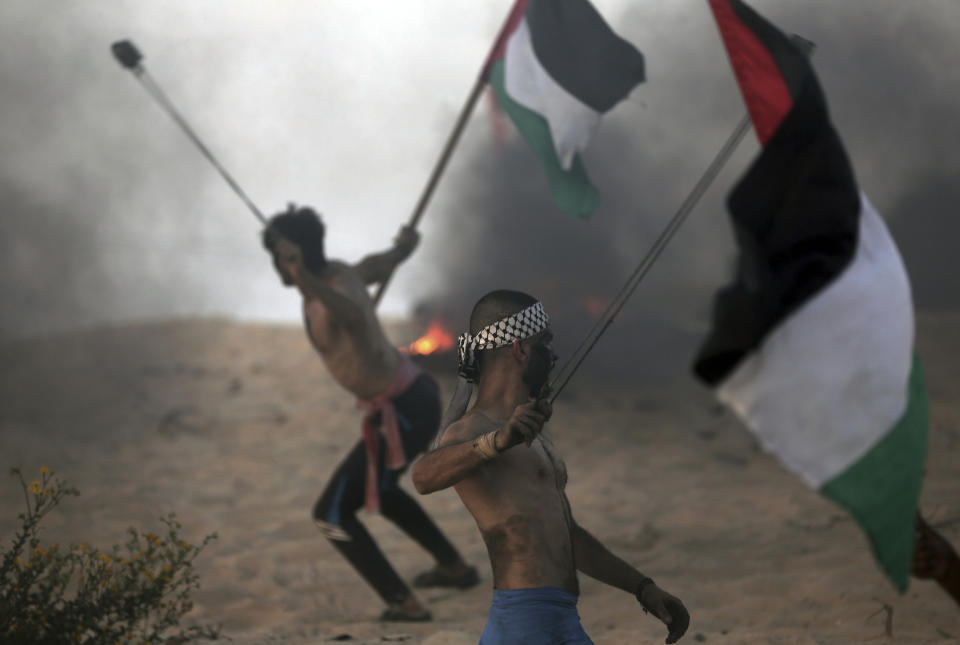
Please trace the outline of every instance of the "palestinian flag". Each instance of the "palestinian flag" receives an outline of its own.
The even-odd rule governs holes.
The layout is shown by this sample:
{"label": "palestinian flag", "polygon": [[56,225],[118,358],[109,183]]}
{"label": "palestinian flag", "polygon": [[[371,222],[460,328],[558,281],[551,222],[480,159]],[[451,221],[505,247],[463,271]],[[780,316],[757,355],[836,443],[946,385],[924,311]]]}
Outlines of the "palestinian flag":
{"label": "palestinian flag", "polygon": [[589,217],[599,205],[598,193],[590,182],[578,153],[585,148],[599,123],[601,115],[608,111],[644,79],[644,60],[639,51],[614,33],[587,0],[518,0],[483,70],[496,93],[500,104],[545,166],[552,195],[559,208],[570,216]]}
{"label": "palestinian flag", "polygon": [[921,368],[913,353],[914,325],[910,288],[904,265],[883,221],[858,188],[845,150],[829,119],[825,99],[807,58],[788,38],[739,0],[708,0],[763,149],[727,200],[740,252],[735,280],[716,296],[711,331],[696,359],[694,370],[743,419],[765,447],[808,484],[851,513],[866,533],[877,561],[899,590],[906,589],[911,568],[915,515],[921,486],[927,438],[928,407]]}

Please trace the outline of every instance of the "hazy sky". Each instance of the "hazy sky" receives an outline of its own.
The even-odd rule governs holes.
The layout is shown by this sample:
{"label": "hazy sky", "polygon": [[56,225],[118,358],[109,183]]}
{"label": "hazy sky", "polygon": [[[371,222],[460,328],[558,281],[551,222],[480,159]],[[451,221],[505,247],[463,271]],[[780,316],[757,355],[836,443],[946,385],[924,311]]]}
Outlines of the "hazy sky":
{"label": "hazy sky", "polygon": [[[260,225],[128,72],[121,70],[108,51],[111,41],[130,37],[145,55],[145,66],[261,209],[271,214],[293,201],[312,205],[326,216],[329,255],[352,260],[385,246],[408,216],[505,13],[510,1],[200,0],[66,2],[11,0],[0,4],[0,191],[4,206],[0,243],[0,333],[46,331],[106,321],[215,314],[247,319],[296,320],[300,314],[296,295],[280,287],[258,239]],[[625,275],[731,130],[744,109],[705,0],[636,1],[597,0],[595,4],[616,30],[643,50],[649,79],[605,120],[586,163],[605,203],[591,223],[571,222],[551,210],[542,170],[514,136],[496,146],[487,103],[482,101],[424,220],[422,248],[398,273],[382,310],[405,315],[416,303],[456,291],[451,277],[466,272],[506,282],[537,273],[538,266],[484,261],[519,217],[525,230],[564,230],[568,266],[604,265],[602,295],[616,275]],[[950,239],[956,241],[960,127],[960,3],[955,0],[759,0],[752,5],[783,27],[817,42],[815,64],[863,187],[899,236],[921,303],[955,307],[957,282]],[[641,300],[673,293],[686,303],[666,317],[698,320],[707,309],[706,294],[724,280],[731,252],[722,198],[757,150],[752,134],[663,260],[664,269]]]}

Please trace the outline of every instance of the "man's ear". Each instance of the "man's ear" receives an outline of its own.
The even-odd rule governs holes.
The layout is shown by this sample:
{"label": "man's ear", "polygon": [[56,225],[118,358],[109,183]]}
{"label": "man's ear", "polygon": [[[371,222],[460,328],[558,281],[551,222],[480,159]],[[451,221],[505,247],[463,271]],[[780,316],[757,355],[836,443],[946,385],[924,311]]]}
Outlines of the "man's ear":
{"label": "man's ear", "polygon": [[529,358],[530,348],[520,340],[514,340],[511,345],[511,355],[517,362],[522,364]]}

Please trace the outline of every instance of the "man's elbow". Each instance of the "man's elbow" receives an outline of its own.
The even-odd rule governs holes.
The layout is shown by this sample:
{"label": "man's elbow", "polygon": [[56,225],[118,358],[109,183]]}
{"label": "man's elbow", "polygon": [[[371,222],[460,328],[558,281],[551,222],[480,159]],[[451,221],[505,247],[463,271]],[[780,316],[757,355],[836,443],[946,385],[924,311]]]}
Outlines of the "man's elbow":
{"label": "man's elbow", "polygon": [[426,495],[436,491],[438,489],[429,482],[428,472],[427,474],[424,468],[421,467],[421,462],[418,462],[414,464],[411,470],[411,479],[417,492],[422,495]]}

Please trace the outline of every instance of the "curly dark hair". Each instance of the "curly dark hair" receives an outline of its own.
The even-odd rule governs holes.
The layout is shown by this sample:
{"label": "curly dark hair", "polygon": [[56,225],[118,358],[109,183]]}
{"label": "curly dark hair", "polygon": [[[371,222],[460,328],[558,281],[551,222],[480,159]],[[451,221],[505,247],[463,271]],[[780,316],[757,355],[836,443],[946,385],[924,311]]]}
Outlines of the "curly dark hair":
{"label": "curly dark hair", "polygon": [[281,237],[299,246],[303,255],[304,265],[310,272],[317,272],[323,269],[327,261],[325,255],[323,246],[325,231],[325,227],[318,214],[312,209],[308,207],[297,207],[291,203],[286,211],[272,216],[263,232],[263,246],[273,253],[277,237]]}

